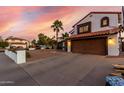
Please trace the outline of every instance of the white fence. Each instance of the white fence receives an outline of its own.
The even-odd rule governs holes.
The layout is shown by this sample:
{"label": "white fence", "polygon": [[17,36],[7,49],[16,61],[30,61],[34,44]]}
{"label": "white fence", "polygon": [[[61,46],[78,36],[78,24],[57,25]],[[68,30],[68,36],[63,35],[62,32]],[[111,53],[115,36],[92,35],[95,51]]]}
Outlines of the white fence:
{"label": "white fence", "polygon": [[26,63],[26,50],[17,50],[16,53],[8,50],[5,50],[5,55],[6,55],[18,64],[25,63]]}

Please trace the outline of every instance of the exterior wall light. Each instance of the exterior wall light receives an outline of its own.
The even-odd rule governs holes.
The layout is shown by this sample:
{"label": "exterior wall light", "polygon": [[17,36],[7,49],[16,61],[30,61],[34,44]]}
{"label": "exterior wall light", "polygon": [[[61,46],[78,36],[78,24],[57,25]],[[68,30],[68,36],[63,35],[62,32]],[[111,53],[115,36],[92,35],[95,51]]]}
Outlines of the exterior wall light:
{"label": "exterior wall light", "polygon": [[71,41],[68,41],[68,47],[72,46],[71,45]]}
{"label": "exterior wall light", "polygon": [[70,52],[71,52],[71,41],[69,39],[67,42],[67,51]]}
{"label": "exterior wall light", "polygon": [[111,38],[108,39],[108,44],[111,45],[115,45],[115,40]]}

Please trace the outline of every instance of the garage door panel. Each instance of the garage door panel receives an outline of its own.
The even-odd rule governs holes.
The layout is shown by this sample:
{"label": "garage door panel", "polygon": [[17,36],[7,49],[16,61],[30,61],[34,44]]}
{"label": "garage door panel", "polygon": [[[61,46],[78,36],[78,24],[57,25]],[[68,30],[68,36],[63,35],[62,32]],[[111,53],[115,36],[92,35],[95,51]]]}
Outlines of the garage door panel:
{"label": "garage door panel", "polygon": [[86,54],[84,53],[89,54],[100,54],[105,55],[107,50],[106,47],[106,38],[100,38],[98,39],[94,39],[80,40],[73,40],[72,43],[72,52],[81,53]]}

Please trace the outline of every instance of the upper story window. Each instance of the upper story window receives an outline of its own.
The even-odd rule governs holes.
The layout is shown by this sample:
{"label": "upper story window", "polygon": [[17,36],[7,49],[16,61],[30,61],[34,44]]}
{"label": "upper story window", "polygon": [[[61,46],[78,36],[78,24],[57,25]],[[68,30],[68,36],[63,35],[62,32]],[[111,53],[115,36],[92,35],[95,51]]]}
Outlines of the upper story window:
{"label": "upper story window", "polygon": [[84,23],[77,26],[78,32],[78,34],[83,33],[91,32],[91,22],[86,22],[88,23]]}
{"label": "upper story window", "polygon": [[105,17],[101,19],[101,27],[104,27],[109,26],[109,18],[107,17]]}

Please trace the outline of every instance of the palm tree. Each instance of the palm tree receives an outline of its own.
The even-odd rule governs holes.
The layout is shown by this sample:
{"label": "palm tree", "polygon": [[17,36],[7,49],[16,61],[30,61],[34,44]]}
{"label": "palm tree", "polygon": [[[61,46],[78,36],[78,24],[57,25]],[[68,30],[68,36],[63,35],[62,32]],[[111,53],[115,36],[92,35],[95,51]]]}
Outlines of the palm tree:
{"label": "palm tree", "polygon": [[69,37],[69,34],[66,32],[62,34],[62,39],[64,40]]}
{"label": "palm tree", "polygon": [[51,26],[52,29],[53,27],[53,31],[56,32],[56,40],[58,43],[58,32],[59,34],[60,30],[64,30],[63,25],[63,23],[61,21],[57,20],[56,21],[55,20]]}

